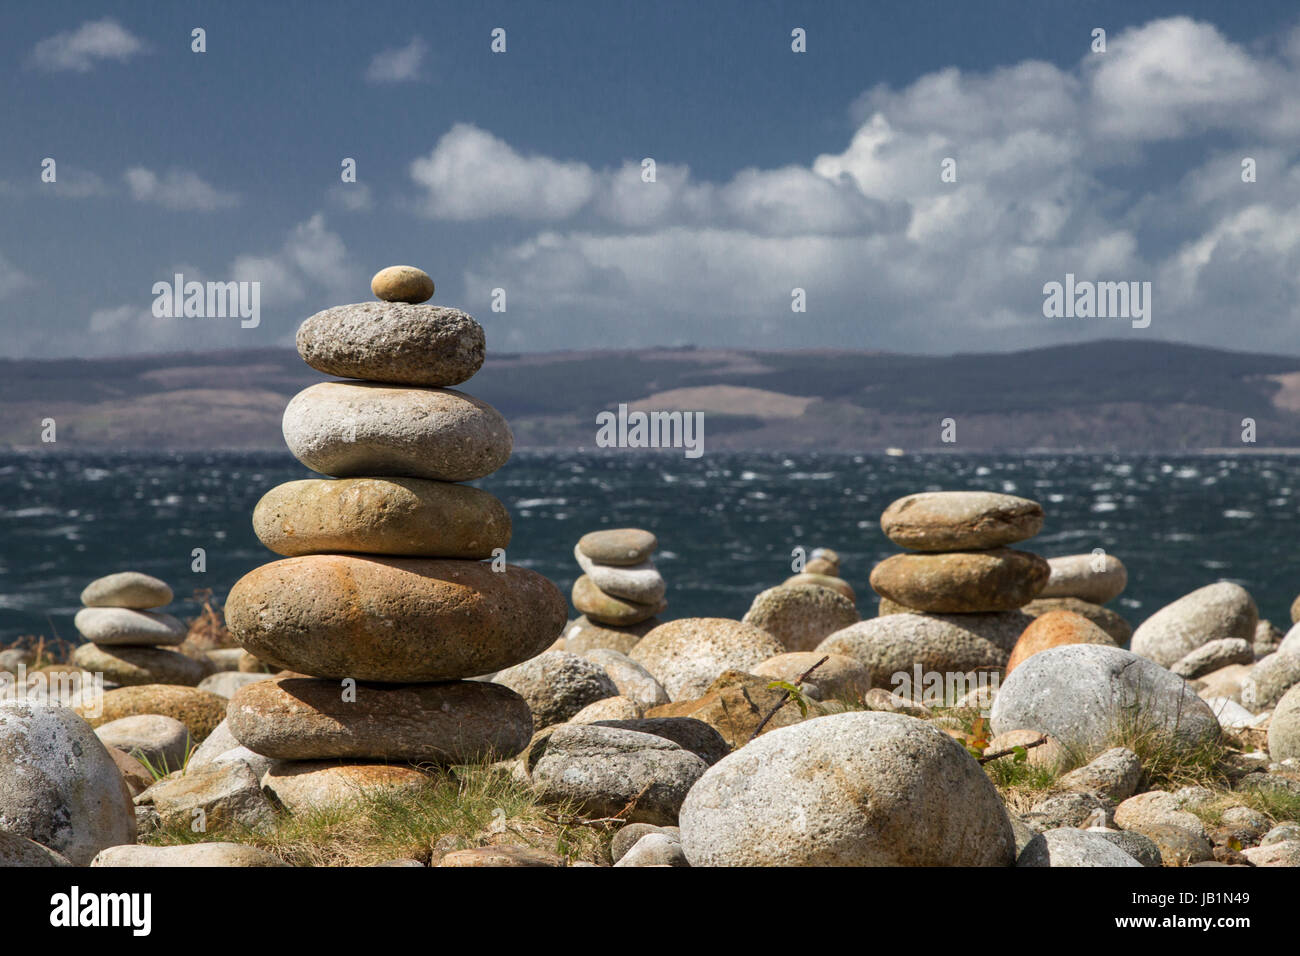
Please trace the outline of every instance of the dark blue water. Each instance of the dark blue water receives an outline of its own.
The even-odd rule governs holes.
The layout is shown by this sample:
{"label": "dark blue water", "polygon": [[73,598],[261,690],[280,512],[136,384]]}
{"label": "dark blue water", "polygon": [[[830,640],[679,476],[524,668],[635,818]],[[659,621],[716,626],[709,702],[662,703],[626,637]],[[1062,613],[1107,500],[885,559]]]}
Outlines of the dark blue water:
{"label": "dark blue water", "polygon": [[[1041,501],[1048,515],[1044,533],[1024,546],[1050,557],[1102,548],[1122,558],[1130,572],[1129,590],[1113,606],[1135,624],[1177,596],[1221,578],[1237,581],[1253,593],[1264,616],[1283,627],[1300,584],[1300,563],[1295,560],[1300,531],[1294,487],[1300,480],[1300,458],[1281,456],[876,456],[710,453],[695,461],[656,452],[610,454],[518,453],[504,469],[478,483],[504,500],[515,519],[508,560],[540,571],[568,591],[577,573],[571,550],[582,533],[603,526],[639,526],[653,530],[661,540],[657,560],[669,583],[669,616],[742,616],[754,594],[787,578],[793,547],[835,547],[865,616],[875,613],[867,578],[871,565],[896,550],[879,531],[878,514],[896,497],[921,490],[982,489],[1018,494]],[[195,589],[210,588],[221,598],[240,575],[274,558],[251,532],[250,511],[272,485],[311,474],[286,453],[159,455],[0,454],[0,639],[31,633],[77,639],[71,623],[83,585],[99,575],[122,569],[138,569],[168,580],[178,595],[176,614],[193,615]],[[207,572],[191,571],[192,549],[206,550]]]}

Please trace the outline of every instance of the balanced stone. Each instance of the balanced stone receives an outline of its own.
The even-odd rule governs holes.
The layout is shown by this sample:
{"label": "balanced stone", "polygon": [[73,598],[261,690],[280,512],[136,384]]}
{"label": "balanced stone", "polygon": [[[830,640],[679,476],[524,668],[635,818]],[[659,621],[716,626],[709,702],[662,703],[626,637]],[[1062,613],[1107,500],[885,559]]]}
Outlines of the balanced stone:
{"label": "balanced stone", "polygon": [[644,636],[662,623],[658,618],[652,617],[633,625],[622,627],[613,627],[593,621],[584,615],[569,623],[564,635],[565,645],[564,649],[574,653],[583,654],[596,649],[609,649],[626,654]]}
{"label": "balanced stone", "polygon": [[813,586],[829,588],[841,594],[856,605],[856,595],[854,590],[847,582],[840,578],[826,574],[813,573],[806,570],[788,578],[783,582],[783,586]]}
{"label": "balanced stone", "polygon": [[292,813],[335,810],[364,804],[365,800],[390,796],[413,796],[430,791],[436,786],[436,778],[408,765],[357,762],[345,763],[333,761],[274,761],[262,780],[262,786]]}
{"label": "balanced stone", "polygon": [[848,598],[828,588],[813,586],[781,586],[765,590],[756,596],[742,621],[763,629],[777,639],[788,651],[803,651],[813,649],[828,635],[858,622],[860,618],[854,605]]}
{"label": "balanced stone", "polygon": [[229,730],[240,744],[264,756],[280,759],[360,758],[452,765],[513,757],[527,745],[532,732],[532,715],[521,696],[498,684],[475,681],[409,685],[357,684],[354,699],[344,699],[337,681],[297,678],[282,678],[248,685],[235,692],[228,711]]}
{"label": "balanced stone", "polygon": [[373,276],[371,282],[371,291],[378,299],[388,302],[411,303],[422,303],[431,298],[435,290],[434,282],[428,274],[419,268],[407,265],[397,265],[384,268]]}
{"label": "balanced stone", "polygon": [[896,544],[919,551],[945,551],[994,548],[1030,538],[1039,533],[1045,518],[1040,504],[1031,500],[1006,494],[971,491],[949,491],[914,494],[898,499],[886,508],[881,517],[882,531]]}
{"label": "balanced stone", "polygon": [[488,404],[454,389],[408,387],[361,382],[323,382],[301,391],[289,403],[283,417],[283,434],[290,450],[307,468],[336,477],[381,476],[413,477],[452,482],[473,480],[490,474],[508,461],[514,438],[503,416]]}
{"label": "balanced stone", "polygon": [[585,574],[598,589],[608,595],[641,604],[655,604],[664,598],[666,587],[665,581],[652,562],[646,561],[633,565],[608,565],[597,562],[585,555],[580,548],[575,547],[574,555]]}
{"label": "balanced stone", "polygon": [[596,562],[615,565],[634,565],[645,561],[657,547],[657,538],[653,533],[640,529],[626,528],[604,530],[587,533],[579,541],[577,547],[580,552]]}
{"label": "balanced stone", "polygon": [[512,523],[506,508],[494,495],[471,486],[412,478],[303,479],[279,485],[265,494],[254,509],[253,526],[258,537],[271,551],[288,556],[337,552],[472,559],[491,558],[495,549],[509,546]]}
{"label": "balanced stone", "polygon": [[146,609],[163,606],[171,602],[173,598],[172,589],[164,582],[155,577],[140,572],[126,571],[112,574],[96,579],[86,586],[81,595],[81,603],[87,607],[113,607],[139,609]]}
{"label": "balanced stone", "polygon": [[990,550],[926,554],[897,554],[878,564],[871,573],[870,584],[878,593],[910,608],[937,613],[970,613],[1011,610],[1029,603],[1041,590],[1051,573],[1047,562],[1036,554],[1003,548]]}
{"label": "balanced stone", "polygon": [[465,382],[479,370],[485,358],[484,330],[472,317],[455,309],[410,304],[373,302],[329,308],[307,319],[297,331],[297,349],[306,363],[319,371],[340,377],[414,386],[451,386]]}
{"label": "balanced stone", "polygon": [[536,572],[510,565],[498,573],[487,563],[434,559],[357,557],[344,555],[316,555],[279,560],[250,571],[233,586],[225,606],[227,625],[239,643],[260,659],[280,668],[319,677],[400,683],[457,680],[490,673],[532,657],[552,644],[566,623],[565,598],[550,581]]}
{"label": "balanced stone", "polygon": [[1073,597],[1099,605],[1107,603],[1122,593],[1127,583],[1127,571],[1122,562],[1112,555],[1079,554],[1048,559],[1051,575],[1039,596],[1044,598],[1055,597]]}
{"label": "balanced stone", "polygon": [[585,573],[575,581],[571,596],[575,608],[591,619],[602,624],[625,627],[637,624],[662,612],[668,605],[662,598],[654,603],[642,604],[616,597],[601,591]]}
{"label": "balanced stone", "polygon": [[72,653],[72,662],[86,671],[103,674],[105,680],[124,686],[156,684],[196,685],[209,673],[204,664],[183,654],[161,648],[137,646],[102,646],[95,644],[82,644]]}
{"label": "balanced stone", "polygon": [[74,619],[74,625],[80,634],[88,640],[101,645],[126,645],[130,646],[173,645],[183,643],[187,634],[187,626],[172,615],[141,610],[105,606],[84,608],[78,611]]}

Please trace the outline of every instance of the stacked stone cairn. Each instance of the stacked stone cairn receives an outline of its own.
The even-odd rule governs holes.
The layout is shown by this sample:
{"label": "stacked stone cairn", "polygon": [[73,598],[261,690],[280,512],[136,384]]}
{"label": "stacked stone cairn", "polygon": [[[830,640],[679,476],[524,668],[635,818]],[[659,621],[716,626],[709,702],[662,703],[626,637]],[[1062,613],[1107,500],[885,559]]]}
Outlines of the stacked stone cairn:
{"label": "stacked stone cairn", "polygon": [[641,638],[660,623],[656,616],[667,609],[665,581],[653,563],[652,556],[657,547],[657,537],[644,529],[625,528],[595,531],[584,535],[575,546],[574,555],[583,573],[575,582],[571,595],[573,604],[581,616],[569,625],[565,634],[565,649],[579,653],[599,648],[627,653]]}
{"label": "stacked stone cairn", "polygon": [[484,329],[463,311],[423,304],[433,295],[433,281],[421,270],[401,266],[382,270],[371,283],[379,301],[328,308],[306,320],[297,333],[298,352],[312,368],[350,380],[316,383],[291,399],[282,421],[286,443],[301,463],[329,477],[293,481],[269,490],[254,509],[253,526],[263,544],[285,558],[255,569],[235,584],[225,605],[228,628],[244,649],[287,673],[239,688],[230,701],[226,722],[235,741],[272,761],[261,782],[288,810],[350,802],[363,792],[415,792],[432,785],[434,768],[514,756],[529,743],[533,716],[521,696],[493,682],[470,680],[532,658],[551,644],[564,627],[567,606],[559,589],[536,572],[504,563],[512,528],[508,512],[495,496],[465,484],[498,470],[510,456],[513,438],[505,419],[488,404],[453,388],[477,372],[485,357]]}
{"label": "stacked stone cairn", "polygon": [[771,634],[790,652],[810,652],[828,635],[858,622],[859,616],[855,604],[856,598],[852,588],[840,576],[840,557],[831,549],[819,548],[812,551],[802,570],[778,586],[758,593],[742,620]]}
{"label": "stacked stone cairn", "polygon": [[84,671],[102,674],[106,685],[129,686],[151,684],[173,684],[196,686],[208,673],[208,668],[201,662],[169,648],[181,644],[187,636],[187,626],[174,616],[157,610],[173,601],[173,591],[165,582],[149,575],[134,571],[124,571],[98,578],[86,586],[81,595],[83,607],[74,618],[74,626],[87,642],[73,651],[72,662]]}

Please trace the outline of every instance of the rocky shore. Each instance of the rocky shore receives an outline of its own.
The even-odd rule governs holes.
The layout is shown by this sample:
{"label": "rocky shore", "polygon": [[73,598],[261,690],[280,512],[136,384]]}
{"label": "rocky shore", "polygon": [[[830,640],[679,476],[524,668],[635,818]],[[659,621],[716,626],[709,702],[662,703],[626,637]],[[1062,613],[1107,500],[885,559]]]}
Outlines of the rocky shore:
{"label": "rocky shore", "polygon": [[[804,550],[740,618],[671,618],[653,529],[596,527],[576,541],[572,602],[510,550],[511,515],[491,492],[463,483],[489,477],[512,453],[511,428],[495,409],[462,390],[486,357],[483,329],[463,311],[428,305],[434,281],[414,267],[392,267],[371,283],[378,301],[333,307],[304,321],[298,353],[314,369],[341,379],[310,385],[287,404],[283,437],[296,458],[324,476],[269,488],[251,516],[258,537],[277,558],[236,582],[224,609],[233,646],[196,651],[185,624],[159,610],[173,600],[165,582],[128,570],[89,583],[76,625],[87,642],[52,667],[17,648],[0,652],[0,866],[277,866],[321,863],[462,866],[1300,866],[1300,597],[1285,633],[1260,618],[1251,594],[1235,583],[1211,580],[1133,626],[1111,606],[1129,584],[1122,559],[1102,551],[1046,558],[1028,548],[1052,516],[1031,499],[978,490],[919,491],[884,506],[880,529],[900,550],[872,568],[845,567],[834,549]],[[54,676],[75,676],[85,692],[71,703],[48,689]],[[863,602],[851,581],[863,576],[875,596]]]}

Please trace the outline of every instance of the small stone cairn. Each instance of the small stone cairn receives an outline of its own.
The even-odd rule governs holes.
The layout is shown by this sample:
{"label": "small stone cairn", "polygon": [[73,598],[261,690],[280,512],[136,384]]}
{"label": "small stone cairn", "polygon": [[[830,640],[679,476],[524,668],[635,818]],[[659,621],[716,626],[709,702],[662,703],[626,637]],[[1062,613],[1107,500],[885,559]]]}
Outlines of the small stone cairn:
{"label": "small stone cairn", "polygon": [[495,408],[451,387],[470,379],[485,359],[483,328],[463,311],[426,305],[435,288],[428,274],[409,266],[384,269],[371,282],[379,301],[329,308],[307,319],[296,334],[299,354],[318,371],[354,380],[316,383],[291,399],[283,419],[286,443],[301,463],[330,477],[293,481],[269,490],[254,509],[253,526],[264,545],[286,558],[253,570],[234,585],[225,606],[228,628],[243,648],[288,673],[241,687],[232,697],[227,716],[230,733],[242,746],[273,760],[262,782],[289,810],[348,802],[364,791],[414,792],[432,784],[428,768],[515,756],[530,742],[533,715],[520,695],[493,682],[468,680],[532,658],[553,642],[565,625],[564,595],[542,575],[504,562],[512,526],[507,510],[497,497],[462,483],[488,475],[506,462],[513,446],[510,428]]}
{"label": "small stone cairn", "polygon": [[84,671],[102,674],[106,684],[122,686],[161,684],[197,685],[209,672],[203,663],[169,648],[181,644],[187,636],[187,627],[180,619],[156,609],[172,603],[173,591],[166,583],[155,577],[136,571],[123,571],[98,578],[86,586],[81,595],[83,607],[74,617],[74,626],[87,642],[73,652],[71,662]]}
{"label": "small stone cairn", "polygon": [[573,605],[582,615],[568,627],[565,636],[565,648],[576,653],[603,647],[625,653],[642,637],[660,623],[656,616],[667,609],[665,581],[653,563],[652,556],[657,547],[657,537],[644,529],[625,528],[595,531],[584,535],[575,546],[574,556],[584,573],[575,581],[571,595]]}

